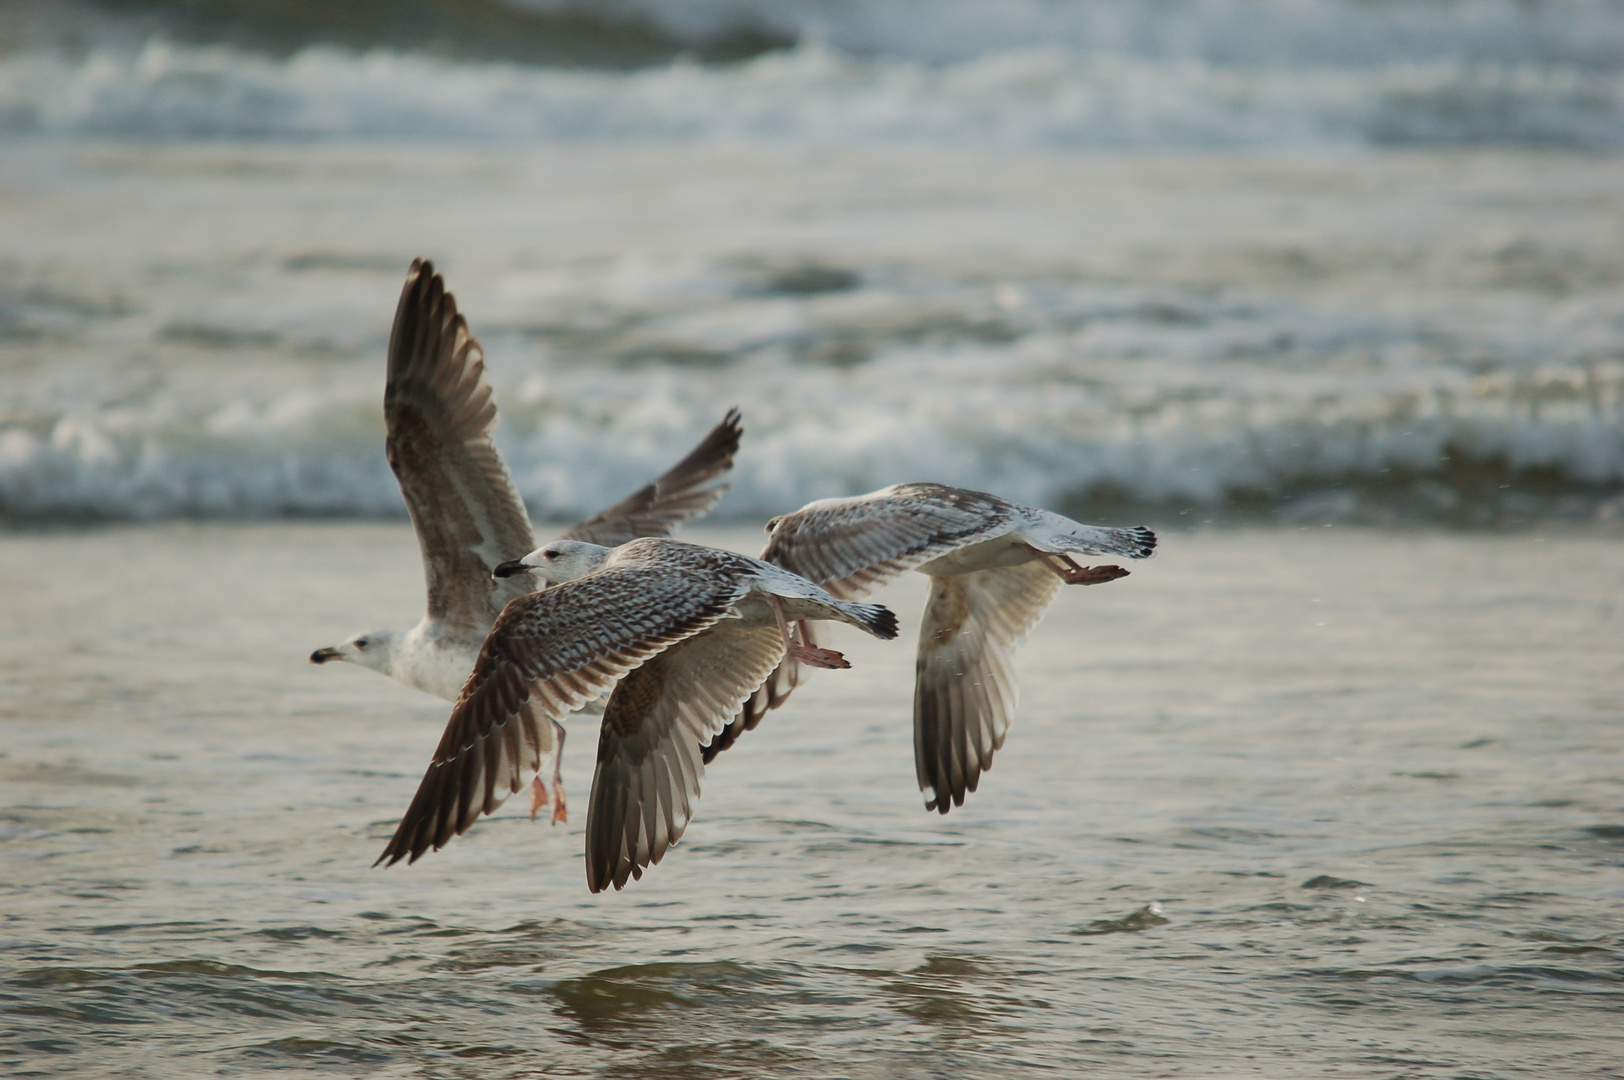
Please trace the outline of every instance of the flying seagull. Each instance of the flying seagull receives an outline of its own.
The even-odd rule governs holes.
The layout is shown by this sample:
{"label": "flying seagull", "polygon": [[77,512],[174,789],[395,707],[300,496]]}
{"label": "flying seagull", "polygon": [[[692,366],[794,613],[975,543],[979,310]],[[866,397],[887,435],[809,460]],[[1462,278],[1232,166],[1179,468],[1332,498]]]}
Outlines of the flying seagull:
{"label": "flying seagull", "polygon": [[[344,661],[365,667],[446,700],[455,701],[496,618],[508,602],[537,588],[528,575],[493,579],[492,569],[535,548],[530,520],[507,467],[491,439],[497,413],[484,375],[483,352],[429,260],[414,260],[402,291],[389,342],[384,404],[387,454],[419,540],[426,581],[427,611],[415,628],[361,633],[338,645],[314,650],[310,662]],[[706,513],[728,488],[707,484],[730,469],[743,430],[735,408],[679,463],[652,483],[570,530],[565,537],[613,546],[638,537],[667,534],[676,526]],[[567,818],[559,765],[564,733],[558,726],[551,797],[538,774],[531,813],[551,801],[554,822]]]}
{"label": "flying seagull", "polygon": [[[1072,555],[1114,555],[1141,560],[1152,555],[1158,540],[1148,528],[1108,528],[1085,525],[1046,510],[1013,503],[994,495],[928,483],[903,483],[857,497],[816,501],[767,523],[770,538],[761,557],[818,583],[842,599],[857,600],[912,569],[932,580],[919,637],[914,704],[914,741],[918,786],[928,793],[926,807],[945,814],[975,790],[1012,724],[1019,691],[1012,668],[1013,654],[1042,617],[1063,584],[1089,585],[1112,581],[1129,573],[1118,566],[1081,567]],[[800,679],[793,657],[780,667],[703,753],[707,763],[786,699]]]}
{"label": "flying seagull", "polygon": [[818,619],[843,620],[885,640],[896,637],[896,617],[883,606],[848,602],[777,566],[738,553],[654,537],[612,548],[562,539],[495,569],[498,578],[535,576],[559,584],[514,600],[504,609],[485,641],[419,789],[378,862],[391,864],[441,847],[521,787],[521,774],[551,748],[552,722],[613,688],[604,712],[586,828],[586,869],[590,891],[624,887],[680,838],[690,818],[703,774],[702,750],[786,656],[819,668],[847,668],[843,655],[802,641],[790,625]]}

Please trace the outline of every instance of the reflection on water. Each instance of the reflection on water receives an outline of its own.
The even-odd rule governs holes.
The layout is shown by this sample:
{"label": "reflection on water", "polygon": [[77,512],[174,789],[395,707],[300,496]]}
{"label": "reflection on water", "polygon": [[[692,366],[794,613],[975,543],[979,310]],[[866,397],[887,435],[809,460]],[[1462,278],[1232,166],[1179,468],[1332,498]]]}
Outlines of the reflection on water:
{"label": "reflection on water", "polygon": [[1161,915],[1161,905],[1152,902],[1123,917],[1095,919],[1083,927],[1077,929],[1072,932],[1080,936],[1092,936],[1104,934],[1137,932],[1165,925],[1170,921]]}

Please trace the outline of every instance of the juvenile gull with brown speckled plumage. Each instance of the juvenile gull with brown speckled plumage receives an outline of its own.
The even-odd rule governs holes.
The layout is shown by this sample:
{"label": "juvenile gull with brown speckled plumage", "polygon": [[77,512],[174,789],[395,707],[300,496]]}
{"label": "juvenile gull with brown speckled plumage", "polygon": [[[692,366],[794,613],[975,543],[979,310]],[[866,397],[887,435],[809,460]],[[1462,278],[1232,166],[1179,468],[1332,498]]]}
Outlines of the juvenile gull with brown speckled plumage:
{"label": "juvenile gull with brown speckled plumage", "polygon": [[495,569],[498,576],[530,575],[561,584],[512,600],[491,629],[418,791],[379,862],[413,861],[431,848],[438,849],[521,787],[521,770],[535,767],[546,744],[547,724],[613,688],[604,714],[587,820],[586,867],[590,890],[620,888],[659,860],[687,827],[703,773],[702,750],[787,655],[816,666],[845,667],[844,657],[798,640],[789,623],[836,618],[887,640],[896,634],[896,617],[885,607],[847,602],[779,566],[732,552],[664,539],[640,539],[615,548],[562,539]]}

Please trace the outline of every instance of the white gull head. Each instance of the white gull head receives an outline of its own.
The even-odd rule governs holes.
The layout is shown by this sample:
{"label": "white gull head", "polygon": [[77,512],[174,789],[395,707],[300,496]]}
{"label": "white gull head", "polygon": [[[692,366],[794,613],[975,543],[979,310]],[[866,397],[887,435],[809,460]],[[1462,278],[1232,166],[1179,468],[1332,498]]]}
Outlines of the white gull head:
{"label": "white gull head", "polygon": [[493,571],[493,576],[504,577],[527,573],[550,583],[559,583],[578,579],[601,568],[611,553],[611,548],[581,541],[559,540],[549,543],[517,560],[500,564]]}
{"label": "white gull head", "polygon": [[323,664],[332,661],[342,661],[352,663],[381,673],[387,676],[393,675],[396,632],[387,630],[380,630],[356,635],[336,646],[317,649],[310,656],[310,663]]}

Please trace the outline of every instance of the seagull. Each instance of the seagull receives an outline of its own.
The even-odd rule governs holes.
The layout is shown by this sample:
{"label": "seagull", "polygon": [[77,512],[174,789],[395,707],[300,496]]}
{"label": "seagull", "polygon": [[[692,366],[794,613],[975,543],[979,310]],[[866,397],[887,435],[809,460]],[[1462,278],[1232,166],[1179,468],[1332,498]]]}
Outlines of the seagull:
{"label": "seagull", "polygon": [[[929,576],[931,585],[919,637],[914,704],[915,760],[920,789],[929,793],[925,808],[945,814],[971,793],[1005,741],[1019,693],[1012,666],[1014,652],[1040,620],[1063,584],[1095,585],[1128,575],[1120,566],[1079,566],[1073,554],[1149,558],[1157,545],[1156,535],[1146,527],[1109,528],[1086,525],[1049,511],[1010,502],[994,495],[930,483],[903,483],[856,497],[816,501],[766,524],[770,538],[760,558],[807,577],[842,599],[857,600],[912,569]],[[801,678],[793,657],[775,672],[722,734],[709,742],[702,755],[706,764],[786,699]]]}
{"label": "seagull", "polygon": [[[449,701],[455,701],[496,618],[508,602],[537,588],[528,576],[492,579],[492,569],[536,547],[530,520],[507,467],[490,437],[497,414],[484,373],[483,352],[430,260],[413,261],[398,303],[389,344],[384,402],[387,452],[418,538],[426,578],[427,611],[415,628],[360,633],[337,645],[314,650],[310,663],[342,661],[362,666]],[[725,485],[704,486],[730,468],[743,431],[738,411],[733,408],[687,457],[658,479],[564,534],[569,538],[613,546],[643,536],[668,534],[677,524],[704,515],[727,489]],[[534,780],[532,815],[550,801],[554,823],[568,819],[559,765],[564,733],[558,726],[551,797],[539,775]]]}
{"label": "seagull", "polygon": [[786,656],[814,667],[849,668],[842,654],[805,642],[790,625],[818,619],[840,619],[887,641],[897,635],[896,615],[882,606],[849,602],[778,566],[734,552],[661,538],[647,538],[612,547],[564,539],[494,568],[497,578],[534,577],[558,584],[511,601],[494,624],[453,709],[444,736],[402,821],[377,862],[392,865],[440,848],[521,787],[521,769],[534,769],[551,746],[552,722],[612,689],[603,717],[586,827],[586,868],[589,890],[619,889],[661,859],[689,823],[703,773],[702,746],[718,733]]}

